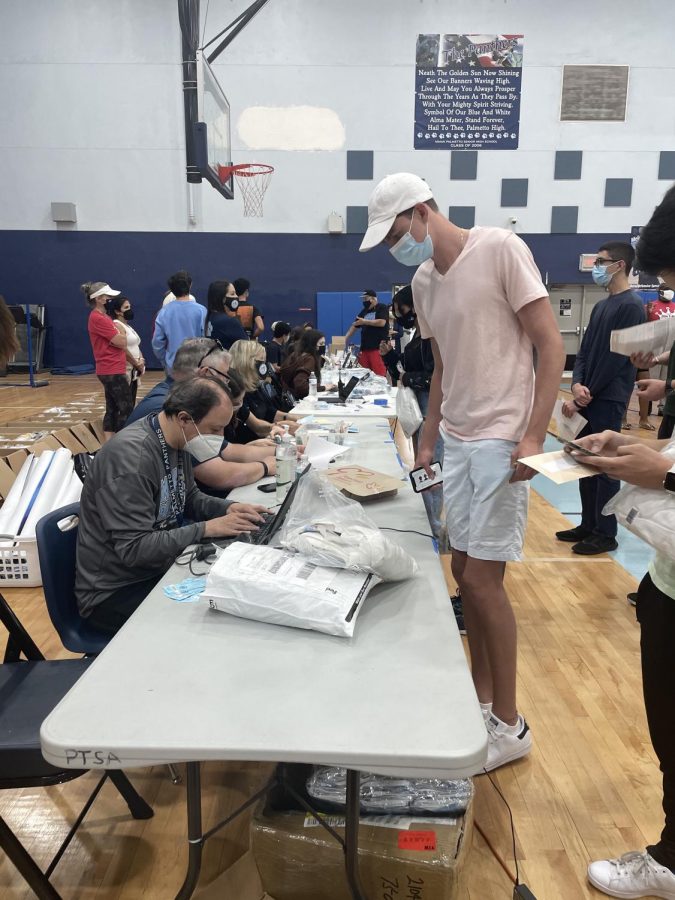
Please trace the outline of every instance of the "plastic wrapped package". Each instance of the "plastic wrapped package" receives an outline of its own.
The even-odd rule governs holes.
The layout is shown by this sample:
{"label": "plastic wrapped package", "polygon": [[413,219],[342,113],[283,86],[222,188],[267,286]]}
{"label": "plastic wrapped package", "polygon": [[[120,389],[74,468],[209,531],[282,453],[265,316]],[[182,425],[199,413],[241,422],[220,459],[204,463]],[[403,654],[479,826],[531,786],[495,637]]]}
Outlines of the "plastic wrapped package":
{"label": "plastic wrapped package", "polygon": [[[457,816],[465,812],[471,802],[473,794],[473,784],[471,779],[446,780],[433,778],[399,778],[363,773],[361,779],[360,795],[362,813],[373,815]],[[317,767],[307,781],[307,790],[310,797],[327,807],[338,810],[344,810],[346,794],[346,769],[338,767]]]}
{"label": "plastic wrapped package", "polygon": [[400,581],[414,576],[418,570],[417,563],[407,551],[384,535],[377,525],[370,520],[359,503],[348,498],[315,471],[310,471],[300,482],[290,511],[280,532],[280,541],[282,546],[300,553],[309,561],[317,565],[375,574],[382,581]]}

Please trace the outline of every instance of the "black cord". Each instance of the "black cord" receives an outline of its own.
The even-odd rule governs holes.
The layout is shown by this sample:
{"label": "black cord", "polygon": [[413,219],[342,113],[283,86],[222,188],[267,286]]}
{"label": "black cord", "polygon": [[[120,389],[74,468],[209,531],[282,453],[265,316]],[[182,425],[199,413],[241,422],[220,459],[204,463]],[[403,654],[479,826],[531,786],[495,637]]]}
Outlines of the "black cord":
{"label": "black cord", "polygon": [[414,530],[408,529],[402,529],[390,527],[381,526],[379,530],[389,530],[398,532],[403,533],[411,533],[419,535],[434,540],[433,535]]}
{"label": "black cord", "polygon": [[519,874],[519,870],[516,852],[516,839],[515,830],[512,812],[509,804],[500,789],[491,776],[488,771],[484,771],[493,787],[505,805],[509,815],[512,838],[513,856],[515,867],[515,883],[516,887],[520,885]]}

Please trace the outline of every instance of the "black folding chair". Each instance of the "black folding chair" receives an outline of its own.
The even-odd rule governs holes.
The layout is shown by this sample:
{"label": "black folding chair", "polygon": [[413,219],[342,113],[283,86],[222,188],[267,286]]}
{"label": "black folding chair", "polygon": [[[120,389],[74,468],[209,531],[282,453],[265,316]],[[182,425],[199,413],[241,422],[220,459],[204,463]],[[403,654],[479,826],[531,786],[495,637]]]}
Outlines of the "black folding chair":
{"label": "black folding chair", "polygon": [[[49,764],[42,756],[39,735],[42,722],[91,663],[93,659],[46,660],[0,593],[0,620],[8,630],[8,639],[3,662],[0,666],[0,790],[53,785],[63,783],[87,774],[86,770],[61,770]],[[0,845],[39,899],[61,900],[49,879],[106,780],[110,779],[126,802],[133,817],[137,819],[152,818],[153,810],[139,795],[122,771],[109,770],[102,776],[44,874],[4,820],[0,816]]]}

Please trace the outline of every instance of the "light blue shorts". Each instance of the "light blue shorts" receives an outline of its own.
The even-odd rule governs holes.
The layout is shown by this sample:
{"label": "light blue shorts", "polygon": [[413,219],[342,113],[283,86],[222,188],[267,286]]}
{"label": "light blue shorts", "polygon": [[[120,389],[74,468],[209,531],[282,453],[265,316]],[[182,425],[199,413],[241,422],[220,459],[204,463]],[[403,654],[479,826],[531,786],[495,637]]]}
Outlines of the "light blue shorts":
{"label": "light blue shorts", "polygon": [[444,444],[443,479],[443,491],[449,541],[452,548],[465,553],[476,559],[500,561],[516,561],[521,559],[526,525],[529,495],[529,482],[507,483],[511,471],[511,455],[517,443],[498,439],[463,441],[446,434],[441,427]]}

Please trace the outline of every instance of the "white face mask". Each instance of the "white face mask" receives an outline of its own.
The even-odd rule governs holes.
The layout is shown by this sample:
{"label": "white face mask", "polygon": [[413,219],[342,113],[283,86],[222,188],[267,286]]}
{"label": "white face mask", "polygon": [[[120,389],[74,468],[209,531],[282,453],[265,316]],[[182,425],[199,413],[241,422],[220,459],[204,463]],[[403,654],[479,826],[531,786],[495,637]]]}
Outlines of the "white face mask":
{"label": "white face mask", "polygon": [[[190,454],[198,463],[202,463],[218,457],[223,447],[225,440],[223,436],[214,434],[206,435],[202,435],[195,424],[198,434],[190,440],[185,439],[185,443],[184,450]],[[185,434],[183,430],[184,439]]]}

